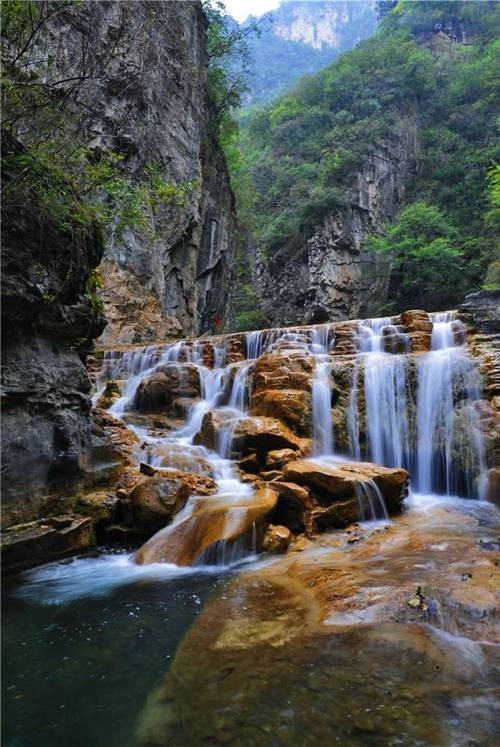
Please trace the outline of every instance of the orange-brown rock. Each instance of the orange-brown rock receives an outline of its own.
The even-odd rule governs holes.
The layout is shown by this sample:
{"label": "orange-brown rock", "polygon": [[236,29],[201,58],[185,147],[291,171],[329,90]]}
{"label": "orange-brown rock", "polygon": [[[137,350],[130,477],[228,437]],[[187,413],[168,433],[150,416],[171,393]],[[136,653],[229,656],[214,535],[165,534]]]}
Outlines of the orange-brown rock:
{"label": "orange-brown rock", "polygon": [[152,341],[179,338],[182,334],[182,327],[178,319],[163,314],[159,300],[152,292],[148,292],[135,276],[115,262],[103,259],[99,267],[104,285],[103,295],[107,322],[103,335],[99,338],[98,345],[107,347]]}
{"label": "orange-brown rock", "polygon": [[137,529],[149,533],[155,532],[166,525],[185,504],[190,494],[189,486],[184,480],[158,474],[152,477],[145,477],[135,486],[130,494],[132,506],[134,524]]}
{"label": "orange-brown rock", "polygon": [[265,534],[262,545],[263,550],[273,553],[283,553],[287,550],[292,538],[292,535],[290,531],[287,527],[280,525],[269,525]]}
{"label": "orange-brown rock", "polygon": [[200,431],[195,435],[194,444],[201,444],[211,449],[215,449],[220,435],[223,430],[232,430],[233,450],[243,455],[254,453],[258,455],[264,455],[270,451],[278,449],[291,449],[302,454],[306,453],[310,445],[307,439],[302,439],[297,436],[285,425],[275,418],[265,417],[237,417],[229,410],[220,409],[207,412],[203,419]]}
{"label": "orange-brown rock", "polygon": [[136,455],[139,450],[140,442],[137,436],[121,421],[111,415],[107,411],[100,409],[92,409],[92,449],[88,460],[85,465],[85,486],[90,489],[97,485],[110,484],[115,484],[124,469],[136,464]]}
{"label": "orange-brown rock", "polygon": [[200,385],[198,369],[195,365],[188,363],[179,364],[174,363],[163,365],[154,373],[140,382],[136,392],[134,404],[135,408],[143,412],[151,412],[169,409],[175,401],[181,398],[194,398],[200,396]]}
{"label": "orange-brown rock", "polygon": [[278,469],[282,467],[289,462],[295,460],[297,456],[296,452],[292,449],[280,449],[276,450],[269,451],[266,457],[266,466],[271,469]]}
{"label": "orange-brown rock", "polygon": [[256,453],[251,453],[244,457],[238,461],[238,466],[243,472],[255,474],[260,471],[260,465]]}
{"label": "orange-brown rock", "polygon": [[312,511],[319,506],[318,501],[311,494],[309,489],[294,483],[275,480],[269,485],[278,492],[278,501],[276,510],[273,517],[275,522],[285,525],[297,534],[304,531],[309,535],[313,530]]}
{"label": "orange-brown rock", "polygon": [[254,365],[253,374],[253,393],[269,389],[304,389],[308,388],[314,369],[314,361],[312,355],[301,349],[294,348],[288,349],[283,346],[272,351],[265,353],[258,358]]}
{"label": "orange-brown rock", "polygon": [[107,410],[111,407],[114,402],[121,397],[121,389],[119,383],[112,379],[107,382],[103,392],[97,401],[96,407]]}
{"label": "orange-brown rock", "polygon": [[300,348],[290,347],[286,343],[281,346],[260,356],[253,366],[252,387],[250,402],[250,410],[252,414],[279,418],[299,433],[307,433],[310,425],[310,389],[314,366],[314,362],[312,356]]}
{"label": "orange-brown rock", "polygon": [[310,420],[310,394],[308,390],[288,389],[267,389],[262,391],[258,391],[251,395],[251,410],[252,414],[272,417],[280,419],[299,433],[304,433],[308,431]]}
{"label": "orange-brown rock", "polygon": [[409,310],[402,313],[400,317],[403,326],[409,334],[411,342],[411,352],[426,352],[430,350],[431,335],[433,325],[428,313],[423,310]]}
{"label": "orange-brown rock", "polygon": [[406,470],[399,468],[388,468],[370,463],[337,463],[327,464],[311,461],[296,461],[285,466],[283,480],[308,486],[315,497],[324,505],[330,505],[333,501],[353,499],[357,497],[356,487],[373,481],[379,490],[389,511],[394,513],[401,510],[401,505],[406,493],[406,487],[409,476]]}
{"label": "orange-brown rock", "polygon": [[267,417],[248,417],[239,421],[233,435],[237,446],[243,453],[254,451],[261,454],[265,454],[270,451],[278,449],[288,448],[305,455],[310,447],[310,443],[307,439],[299,438],[292,430],[275,418]]}
{"label": "orange-brown rock", "polygon": [[190,565],[206,550],[219,541],[233,542],[244,535],[256,523],[262,520],[274,509],[277,499],[277,493],[268,487],[263,487],[251,494],[232,501],[226,496],[215,496],[203,499],[191,499],[194,503],[193,510],[181,516],[177,522],[154,535],[135,555],[135,561],[140,564],[159,562],[175,563],[179,565]]}
{"label": "orange-brown rock", "polygon": [[357,353],[357,347],[356,343],[358,323],[353,321],[348,321],[335,324],[335,344],[332,350],[332,356],[351,355]]}
{"label": "orange-brown rock", "polygon": [[2,532],[1,545],[2,573],[6,573],[34,566],[42,562],[46,562],[89,549],[95,542],[91,518],[79,515],[67,514],[41,519],[27,523],[12,526]]}

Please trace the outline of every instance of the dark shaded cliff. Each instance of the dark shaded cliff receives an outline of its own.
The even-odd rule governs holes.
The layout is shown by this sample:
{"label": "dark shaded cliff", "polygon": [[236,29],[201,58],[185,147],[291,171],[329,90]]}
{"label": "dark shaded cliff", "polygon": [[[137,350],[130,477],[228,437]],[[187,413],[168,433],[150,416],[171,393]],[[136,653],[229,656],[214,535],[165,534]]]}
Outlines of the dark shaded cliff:
{"label": "dark shaded cliff", "polygon": [[[64,231],[53,223],[41,220],[38,204],[4,196],[2,207],[2,432],[2,524],[9,524],[36,516],[44,498],[78,480],[90,447],[90,381],[84,365],[85,355],[95,338],[102,332],[105,322],[89,292],[88,277],[102,257],[103,247],[101,240],[91,229]],[[22,153],[22,147],[10,138],[2,138],[3,157],[8,161],[9,155]],[[16,172],[8,167],[3,170],[3,187],[5,193]]]}

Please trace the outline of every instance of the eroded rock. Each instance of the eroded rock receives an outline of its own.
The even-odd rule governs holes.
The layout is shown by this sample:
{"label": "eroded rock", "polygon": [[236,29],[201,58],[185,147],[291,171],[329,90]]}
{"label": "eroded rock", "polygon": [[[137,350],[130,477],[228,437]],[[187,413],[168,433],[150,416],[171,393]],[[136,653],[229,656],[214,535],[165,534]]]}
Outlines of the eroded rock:
{"label": "eroded rock", "polygon": [[159,562],[168,562],[180,565],[191,565],[205,551],[219,542],[231,543],[243,536],[256,523],[262,520],[274,509],[277,499],[277,493],[268,487],[262,487],[247,496],[239,496],[237,500],[232,500],[226,496],[212,496],[207,499],[191,498],[193,510],[172,525],[159,532],[144,544],[135,555],[135,561],[140,564]]}
{"label": "eroded rock", "polygon": [[263,550],[272,553],[285,553],[292,539],[292,535],[288,527],[280,525],[270,525],[266,531],[262,545]]}
{"label": "eroded rock", "polygon": [[150,533],[157,531],[169,523],[177,512],[183,508],[189,497],[190,493],[189,487],[185,481],[181,479],[156,475],[140,481],[134,488],[130,494],[130,498],[132,505],[134,524],[138,530]]}

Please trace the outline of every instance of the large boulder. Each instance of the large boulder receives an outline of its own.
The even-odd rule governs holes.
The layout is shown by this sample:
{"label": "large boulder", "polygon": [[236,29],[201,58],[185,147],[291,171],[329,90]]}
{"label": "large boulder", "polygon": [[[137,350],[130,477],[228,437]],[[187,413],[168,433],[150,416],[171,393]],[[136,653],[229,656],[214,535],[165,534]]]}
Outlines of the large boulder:
{"label": "large boulder", "polygon": [[314,370],[314,360],[311,354],[301,348],[289,347],[294,343],[285,343],[260,356],[254,364],[252,380],[252,389],[250,401],[250,410],[252,414],[278,418],[291,427],[299,434],[307,434],[310,424],[310,398],[311,382]]}
{"label": "large boulder", "polygon": [[134,525],[140,532],[152,533],[157,531],[170,522],[175,514],[185,506],[190,494],[190,489],[187,483],[182,479],[163,476],[158,474],[151,477],[145,477],[135,486],[130,495],[132,506]]}
{"label": "large boulder", "polygon": [[173,363],[160,366],[152,375],[143,379],[137,389],[134,401],[134,407],[142,412],[168,411],[176,400],[183,398],[193,399],[200,396],[200,384],[198,368],[194,365],[189,363]]}
{"label": "large boulder", "polygon": [[217,449],[224,432],[232,439],[232,450],[244,456],[253,452],[263,458],[270,451],[284,449],[291,449],[301,455],[305,454],[310,447],[308,440],[299,437],[289,428],[276,418],[266,417],[237,416],[230,410],[221,409],[208,411],[204,416],[200,430],[194,438],[194,443],[203,445],[211,449]]}
{"label": "large boulder", "polygon": [[401,468],[388,468],[369,463],[337,463],[327,464],[306,460],[302,460],[286,464],[283,475],[283,481],[308,487],[313,497],[319,503],[309,514],[317,529],[321,530],[331,527],[342,527],[357,520],[370,517],[372,513],[383,510],[383,506],[376,506],[382,496],[387,513],[399,513],[402,508],[402,502],[407,492],[408,472]]}
{"label": "large boulder", "polygon": [[277,497],[276,491],[264,486],[253,493],[233,499],[225,495],[218,495],[203,499],[192,499],[192,510],[186,509],[176,522],[156,534],[137,551],[135,560],[139,565],[159,562],[175,563],[179,565],[191,565],[205,551],[220,542],[231,543],[244,536],[257,523],[263,520],[276,507]]}

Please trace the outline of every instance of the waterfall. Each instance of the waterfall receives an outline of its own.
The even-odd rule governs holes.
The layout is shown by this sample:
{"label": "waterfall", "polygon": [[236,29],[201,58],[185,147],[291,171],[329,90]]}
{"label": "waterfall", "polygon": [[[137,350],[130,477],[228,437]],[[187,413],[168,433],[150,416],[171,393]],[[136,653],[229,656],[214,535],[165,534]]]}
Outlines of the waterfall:
{"label": "waterfall", "polygon": [[399,331],[392,318],[382,318],[363,321],[359,328],[359,346],[363,355],[368,451],[367,456],[373,462],[388,466],[403,466],[408,468],[409,436],[408,409],[406,390],[406,356],[390,352],[385,352],[387,346],[397,350],[399,347],[408,350],[408,337]]}
{"label": "waterfall", "polygon": [[[178,388],[182,397],[183,377],[188,391],[194,367],[199,379],[200,396],[191,401],[184,424],[160,437],[136,425],[128,425],[142,440],[141,458],[161,470],[183,469],[214,477],[218,492],[209,496],[193,495],[171,524],[159,533],[165,542],[179,541],[179,532],[199,534],[198,523],[211,505],[217,515],[218,527],[229,540],[215,541],[210,549],[203,549],[192,562],[232,562],[256,551],[256,526],[245,522],[242,540],[232,541],[245,513],[254,510],[252,484],[242,481],[234,460],[234,435],[242,418],[248,417],[251,378],[256,359],[267,353],[291,351],[292,357],[300,348],[313,360],[314,370],[311,382],[311,430],[314,458],[335,464],[350,459],[372,461],[383,466],[408,468],[413,489],[424,494],[479,496],[485,481],[485,451],[478,425],[479,413],[474,404],[482,397],[479,372],[464,343],[464,330],[453,312],[432,315],[431,343],[429,353],[411,353],[410,336],[402,329],[397,316],[359,321],[352,328],[357,351],[345,353],[345,327],[342,346],[335,348],[335,324],[323,324],[300,328],[274,329],[246,333],[243,339],[246,359],[234,362],[232,337],[218,337],[147,347],[139,350],[105,354],[101,381],[114,377],[122,386],[122,396],[109,408],[111,413],[130,422],[140,382],[156,373],[177,368]],[[361,519],[384,518],[388,515],[378,486],[363,477],[355,485]],[[208,412],[217,411],[216,441],[214,451],[193,443]],[[338,407],[339,431],[334,430],[334,414]],[[333,380],[340,376],[333,401]]]}
{"label": "waterfall", "polygon": [[484,468],[484,449],[476,427],[476,417],[473,402],[481,397],[481,381],[478,371],[460,341],[463,337],[462,327],[452,312],[433,315],[433,326],[430,352],[423,356],[418,365],[417,422],[417,448],[415,484],[418,491],[422,493],[438,492],[450,495],[457,494],[476,495],[480,493],[479,484]]}
{"label": "waterfall", "polygon": [[321,360],[327,356],[318,356],[312,386],[312,416],[314,447],[315,454],[324,456],[333,454],[333,424],[331,410],[332,387],[331,380],[332,365],[330,360]]}
{"label": "waterfall", "polygon": [[[464,344],[464,331],[454,312],[430,314],[432,323],[431,348],[428,353],[418,356],[414,362],[408,354],[411,350],[409,336],[402,332],[395,317],[365,320],[358,325],[358,363],[364,371],[363,381],[366,410],[366,458],[384,466],[402,466],[410,471],[412,487],[419,492],[480,497],[484,491],[485,460],[484,447],[477,423],[478,416],[473,404],[481,398],[481,377]],[[346,422],[350,441],[350,457],[361,457],[359,415],[359,371],[354,366]],[[411,387],[409,379],[412,367],[416,368],[415,386]]]}

